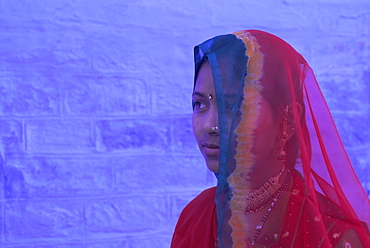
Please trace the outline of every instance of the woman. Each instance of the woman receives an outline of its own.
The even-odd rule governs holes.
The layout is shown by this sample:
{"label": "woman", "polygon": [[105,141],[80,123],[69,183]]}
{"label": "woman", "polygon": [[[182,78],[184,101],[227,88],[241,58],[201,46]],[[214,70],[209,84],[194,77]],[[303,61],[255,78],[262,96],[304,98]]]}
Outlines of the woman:
{"label": "woman", "polygon": [[195,136],[208,168],[218,176],[218,185],[201,193],[183,210],[175,230],[171,247],[175,248],[188,247],[361,247],[370,247],[367,225],[369,221],[369,201],[352,168],[337,132],[329,111],[311,69],[303,57],[288,44],[277,37],[262,31],[250,30],[216,37],[206,41],[195,48],[195,82],[193,96],[193,128]]}

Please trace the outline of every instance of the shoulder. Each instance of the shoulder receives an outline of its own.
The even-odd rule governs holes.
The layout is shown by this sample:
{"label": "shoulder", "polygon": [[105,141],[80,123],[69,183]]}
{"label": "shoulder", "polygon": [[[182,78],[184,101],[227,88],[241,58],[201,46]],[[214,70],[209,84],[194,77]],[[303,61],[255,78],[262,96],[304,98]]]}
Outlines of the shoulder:
{"label": "shoulder", "polygon": [[323,195],[317,192],[318,197],[317,197],[321,212],[323,216],[323,220],[327,229],[328,236],[331,241],[331,244],[336,244],[335,248],[336,247],[354,247],[359,248],[364,247],[370,245],[367,227],[362,223],[358,220],[352,219],[348,217],[340,207],[335,203]]}
{"label": "shoulder", "polygon": [[[287,226],[283,228],[288,230],[288,226],[293,231],[295,226],[299,229],[299,233],[303,240],[296,242],[308,242],[304,240],[305,234],[309,234],[311,238],[310,245],[324,243],[329,247],[330,244],[334,247],[370,247],[368,244],[369,239],[366,230],[360,222],[348,217],[343,209],[336,203],[324,195],[316,191],[314,197],[305,194],[305,187],[302,179],[293,173],[293,186],[287,210],[286,221]],[[296,225],[291,224],[296,223]]]}
{"label": "shoulder", "polygon": [[209,205],[213,205],[216,192],[216,187],[212,187],[212,188],[207,189],[202,192],[189,203],[184,209],[184,211],[193,209],[195,207]]}
{"label": "shoulder", "polygon": [[196,247],[200,244],[203,244],[211,242],[216,220],[216,206],[214,200],[216,189],[215,187],[206,190],[201,193],[188,204],[183,210],[180,216],[176,226],[172,241],[171,247]]}
{"label": "shoulder", "polygon": [[194,224],[193,220],[197,220],[201,217],[205,218],[209,216],[209,211],[215,208],[215,203],[214,201],[216,190],[215,186],[211,188],[207,189],[202,192],[187,205],[183,210],[179,218],[178,224],[176,225],[185,224],[186,222],[190,222]]}

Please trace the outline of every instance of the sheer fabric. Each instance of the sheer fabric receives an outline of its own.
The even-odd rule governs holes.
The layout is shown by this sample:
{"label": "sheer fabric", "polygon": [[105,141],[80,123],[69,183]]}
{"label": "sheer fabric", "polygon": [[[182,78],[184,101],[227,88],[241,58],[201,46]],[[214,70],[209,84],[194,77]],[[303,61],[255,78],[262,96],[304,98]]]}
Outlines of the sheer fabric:
{"label": "sheer fabric", "polygon": [[[217,212],[204,213],[211,219],[218,219],[209,223],[200,223],[195,227],[189,224],[186,229],[195,228],[204,229],[203,225],[217,225],[217,234],[215,228],[208,228],[205,234],[210,237],[206,246],[181,246],[177,243],[180,239],[175,232],[172,247],[333,247],[339,244],[348,247],[370,247],[367,225],[370,221],[369,201],[352,167],[312,70],[303,57],[288,44],[279,38],[263,31],[249,30],[215,37],[195,47],[195,80],[204,61],[209,61],[217,98],[220,147],[218,181],[215,198]],[[271,191],[272,197],[261,205],[252,206],[254,201],[249,201],[252,192],[263,192],[274,183],[277,189]],[[202,206],[208,205],[211,210],[214,202],[205,204],[203,195],[202,201],[195,199],[190,208],[199,208],[198,213],[202,212]],[[270,128],[278,130],[277,138],[266,135],[269,128],[268,123],[276,123]],[[182,215],[182,219],[186,217],[187,223],[194,222],[187,209]],[[280,162],[267,164],[277,154],[284,157]],[[275,146],[279,147],[280,151],[271,152]],[[271,110],[272,116],[268,116],[266,107]],[[177,231],[181,229],[180,218]],[[181,235],[190,235],[188,230]]]}

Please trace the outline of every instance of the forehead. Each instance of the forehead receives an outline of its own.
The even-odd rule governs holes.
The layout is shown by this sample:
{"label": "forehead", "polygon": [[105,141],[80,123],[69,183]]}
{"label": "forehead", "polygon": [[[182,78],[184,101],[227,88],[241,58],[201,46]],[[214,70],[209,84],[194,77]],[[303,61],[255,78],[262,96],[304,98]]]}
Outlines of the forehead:
{"label": "forehead", "polygon": [[195,91],[205,92],[209,94],[214,93],[214,85],[212,73],[210,65],[208,61],[205,61],[201,66],[199,71],[197,77],[194,90]]}
{"label": "forehead", "polygon": [[[221,76],[217,79],[219,80],[221,79],[222,85],[222,91],[225,96],[231,96],[236,95],[238,91],[243,84],[244,78],[237,75],[229,68],[225,66],[220,66],[219,73],[215,73]],[[197,75],[194,90],[195,91],[203,92],[209,94],[215,94],[214,80],[213,79],[212,68],[207,59],[202,64]]]}

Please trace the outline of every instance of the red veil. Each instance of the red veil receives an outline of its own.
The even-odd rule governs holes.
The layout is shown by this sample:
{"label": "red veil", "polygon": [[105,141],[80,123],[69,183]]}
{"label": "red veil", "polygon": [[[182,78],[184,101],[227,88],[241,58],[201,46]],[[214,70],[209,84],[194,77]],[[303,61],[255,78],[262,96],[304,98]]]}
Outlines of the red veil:
{"label": "red veil", "polygon": [[[220,151],[218,181],[215,199],[217,212],[217,234],[204,234],[218,237],[217,247],[250,247],[252,243],[257,247],[329,247],[341,244],[345,247],[370,247],[367,225],[370,223],[369,200],[355,173],[339,136],[327,105],[312,70],[304,58],[282,39],[262,31],[249,30],[215,37],[195,47],[195,60],[196,78],[201,65],[207,60],[211,67],[217,99],[220,142]],[[284,218],[279,230],[269,233],[269,220],[264,220],[262,230],[254,237],[248,234],[234,210],[233,201],[236,197],[232,192],[244,192],[248,186],[244,181],[249,171],[258,170],[255,166],[259,155],[254,152],[254,147],[261,143],[256,135],[256,129],[264,118],[260,107],[262,99],[266,99],[278,119],[293,123],[293,134],[283,145],[285,156],[283,163],[288,171],[284,193],[287,197],[287,205],[283,209],[277,208],[271,210]],[[188,219],[192,212],[188,209],[180,218],[177,228],[180,232],[182,219]],[[248,208],[247,203],[238,201],[238,208]],[[186,229],[193,228],[206,229],[197,223],[196,227],[188,224]],[[192,208],[202,208],[202,205],[192,203]],[[172,246],[176,248],[176,230]],[[274,208],[269,202],[265,208]],[[269,144],[270,140],[266,139],[264,144]],[[266,173],[266,168],[258,173]],[[288,109],[291,114],[286,115]]]}

